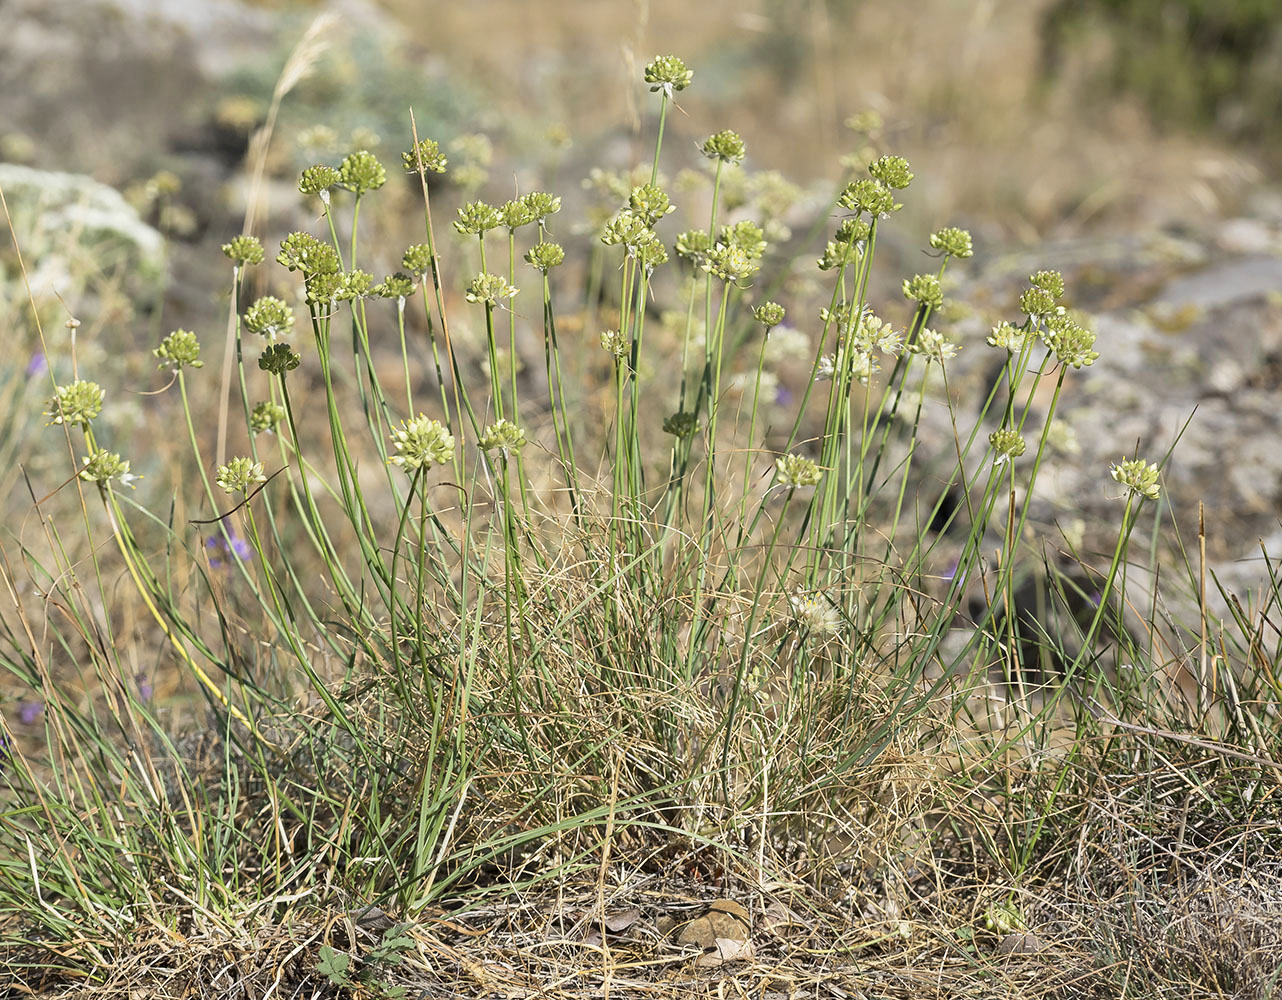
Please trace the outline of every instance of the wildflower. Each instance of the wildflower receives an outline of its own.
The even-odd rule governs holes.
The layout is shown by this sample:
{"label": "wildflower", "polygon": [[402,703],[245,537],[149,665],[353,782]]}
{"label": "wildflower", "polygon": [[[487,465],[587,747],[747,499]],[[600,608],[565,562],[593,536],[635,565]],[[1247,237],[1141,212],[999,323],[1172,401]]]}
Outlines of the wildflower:
{"label": "wildflower", "polygon": [[514,233],[517,229],[534,222],[534,216],[527,203],[522,199],[514,199],[506,202],[498,211],[502,225],[509,229],[509,233]]}
{"label": "wildflower", "polygon": [[336,271],[331,272],[317,272],[309,274],[305,277],[305,297],[308,304],[332,308],[335,303],[344,296],[347,287],[344,273]]}
{"label": "wildflower", "polygon": [[697,266],[701,266],[712,243],[708,233],[702,230],[690,230],[680,234],[676,240],[675,249],[678,256]]}
{"label": "wildflower", "polygon": [[172,367],[177,370],[185,366],[196,368],[203,367],[204,362],[199,360],[200,346],[195,334],[189,331],[178,329],[166,336],[159,347],[153,350],[153,356],[161,360],[158,368]]}
{"label": "wildflower", "polygon": [[338,292],[337,298],[346,301],[363,298],[372,292],[373,284],[373,275],[357,268],[342,275],[341,287]]}
{"label": "wildflower", "polygon": [[348,155],[339,166],[340,184],[359,198],[364,194],[382,187],[386,181],[386,170],[374,155],[367,150],[359,150]]}
{"label": "wildflower", "polygon": [[760,261],[764,254],[767,246],[762,229],[752,221],[745,220],[734,224],[721,227],[720,242],[741,249],[753,262]]}
{"label": "wildflower", "polygon": [[850,244],[857,250],[862,251],[871,232],[870,223],[857,216],[843,220],[834,236],[834,240],[839,244]]}
{"label": "wildflower", "polygon": [[465,296],[468,302],[483,303],[489,306],[494,307],[498,305],[500,300],[508,300],[518,294],[518,289],[510,285],[500,276],[487,273],[479,273],[469,284]]}
{"label": "wildflower", "polygon": [[917,334],[913,342],[904,346],[911,353],[922,356],[929,361],[938,361],[942,363],[955,357],[960,348],[945,335],[927,328],[922,328]]}
{"label": "wildflower", "polygon": [[925,274],[918,274],[903,282],[903,294],[905,298],[916,301],[921,305],[933,308],[939,307],[943,301],[942,287],[939,278],[933,275]]}
{"label": "wildflower", "polygon": [[431,246],[425,244],[415,244],[407,248],[402,259],[402,266],[405,270],[413,275],[426,275],[431,268],[432,256]]}
{"label": "wildflower", "polygon": [[748,277],[759,269],[759,264],[741,247],[717,243],[709,252],[702,266],[703,270],[726,282],[736,282]]}
{"label": "wildflower", "polygon": [[685,411],[678,411],[665,418],[662,425],[663,431],[678,438],[687,438],[692,436],[700,430],[697,414]]}
{"label": "wildflower", "polygon": [[630,248],[640,243],[650,231],[643,217],[629,209],[622,209],[604,226],[601,239],[606,246],[624,245]]}
{"label": "wildflower", "polygon": [[389,462],[411,472],[429,468],[434,464],[444,464],[454,457],[455,439],[440,422],[421,415],[403,422],[400,428],[393,431],[391,438],[398,454],[389,458]]}
{"label": "wildflower", "polygon": [[833,241],[828,241],[824,254],[816,262],[817,267],[822,271],[835,270],[845,265],[852,255],[852,245],[840,243]]}
{"label": "wildflower", "polygon": [[973,244],[971,235],[968,231],[955,227],[946,227],[932,234],[929,241],[932,248],[942,251],[945,255],[960,258],[970,258],[973,254]]}
{"label": "wildflower", "polygon": [[221,569],[233,560],[246,561],[252,556],[252,549],[248,541],[232,531],[228,530],[225,536],[222,532],[207,539],[204,545],[211,569]]}
{"label": "wildflower", "polygon": [[536,223],[543,225],[548,217],[559,212],[561,208],[561,198],[546,192],[533,191],[522,197],[522,201]]}
{"label": "wildflower", "polygon": [[282,243],[280,252],[277,257],[277,262],[291,271],[300,271],[305,275],[316,273],[334,273],[340,270],[340,262],[337,252],[330,244],[324,243],[309,234],[297,231],[288,235]]}
{"label": "wildflower", "polygon": [[139,699],[143,702],[150,702],[154,695],[154,686],[144,673],[139,672],[135,676],[135,682],[137,686]]}
{"label": "wildflower", "polygon": [[883,155],[872,163],[868,169],[871,176],[892,189],[902,189],[907,187],[915,175],[910,171],[908,161],[901,156],[889,155]]}
{"label": "wildflower", "polygon": [[780,457],[776,464],[776,482],[791,489],[817,485],[823,473],[814,461],[801,455],[789,454]]}
{"label": "wildflower", "polygon": [[893,192],[885,183],[875,178],[854,181],[847,185],[839,198],[839,204],[847,210],[867,214],[874,218],[888,218],[890,214],[902,208],[901,204],[895,202]]}
{"label": "wildflower", "polygon": [[986,342],[991,346],[1002,349],[1014,354],[1020,353],[1026,345],[1030,332],[1003,321],[992,328],[991,334],[986,338]]}
{"label": "wildflower", "polygon": [[229,494],[237,492],[247,494],[252,486],[266,481],[263,464],[247,457],[237,457],[218,467],[216,475],[216,484]]}
{"label": "wildflower", "polygon": [[438,173],[442,173],[446,170],[447,160],[436,141],[431,139],[421,139],[413,149],[401,154],[404,168],[407,173],[415,173],[420,171],[420,162],[423,170],[428,170]]}
{"label": "wildflower", "polygon": [[809,595],[799,591],[794,595],[790,595],[788,600],[791,611],[798,625],[804,632],[824,636],[835,635],[840,629],[842,624],[841,613],[826,600],[818,595]]}
{"label": "wildflower", "polygon": [[258,361],[259,368],[282,378],[286,372],[296,369],[301,364],[301,358],[299,354],[293,352],[288,344],[282,342],[271,344],[265,349]]}
{"label": "wildflower", "polygon": [[56,424],[81,425],[86,428],[101,413],[105,393],[98,384],[92,381],[78,380],[68,385],[56,387],[55,394],[48,402],[49,410],[45,413],[52,418],[51,423]]}
{"label": "wildflower", "polygon": [[1061,272],[1050,270],[1041,270],[1032,275],[1029,280],[1032,285],[1049,293],[1053,298],[1058,299],[1063,296],[1065,288],[1063,276]]}
{"label": "wildflower", "polygon": [[415,293],[417,286],[411,276],[402,271],[398,271],[394,274],[388,276],[372,290],[374,294],[389,299],[394,298],[403,302]]}
{"label": "wildflower", "polygon": [[653,226],[660,220],[675,210],[667,194],[654,184],[646,184],[632,189],[629,198],[629,207],[632,212],[644,220],[648,226]]}
{"label": "wildflower", "polygon": [[629,248],[629,253],[648,274],[652,273],[655,268],[668,261],[668,254],[662,242],[653,232],[647,231],[644,237],[634,246]]}
{"label": "wildflower", "polygon": [[753,309],[753,317],[769,330],[781,324],[785,316],[785,308],[774,301],[768,301]]}
{"label": "wildflower", "polygon": [[287,415],[287,412],[283,406],[270,400],[263,400],[254,405],[250,418],[250,428],[252,433],[274,432],[276,428]]}
{"label": "wildflower", "polygon": [[996,454],[996,464],[1000,465],[1022,455],[1026,448],[1026,443],[1021,435],[1012,428],[1002,428],[989,435],[989,442]]}
{"label": "wildflower", "polygon": [[617,359],[620,359],[627,355],[630,345],[626,337],[618,330],[611,329],[605,331],[601,334],[600,341],[602,348]]}
{"label": "wildflower", "polygon": [[1155,500],[1159,498],[1161,489],[1158,483],[1159,468],[1156,464],[1148,463],[1138,458],[1131,460],[1124,459],[1119,463],[1110,466],[1110,474],[1113,479],[1124,487],[1133,495]]}
{"label": "wildflower", "polygon": [[1056,298],[1050,291],[1038,286],[1032,286],[1021,295],[1019,302],[1020,309],[1029,316],[1035,324],[1042,318],[1053,312],[1056,307]]}
{"label": "wildflower", "polygon": [[473,201],[457,209],[458,218],[453,224],[456,231],[464,235],[482,235],[489,230],[497,228],[503,223],[499,210],[481,201]]}
{"label": "wildflower", "polygon": [[117,453],[109,452],[101,448],[97,448],[84,458],[84,464],[78,476],[83,480],[105,485],[113,478],[119,478],[123,485],[131,486],[134,479],[139,478],[129,474],[130,464]]}
{"label": "wildflower", "polygon": [[498,450],[506,456],[520,450],[526,444],[526,437],[524,431],[511,422],[505,419],[501,419],[487,427],[479,442],[481,449],[485,451]]}
{"label": "wildflower", "polygon": [[25,369],[25,376],[29,379],[44,375],[49,369],[47,357],[43,352],[37,351],[31,355]]}
{"label": "wildflower", "polygon": [[706,158],[719,160],[723,163],[738,164],[742,162],[746,152],[743,141],[737,133],[731,130],[722,130],[707,138],[702,145],[701,151]]}
{"label": "wildflower", "polygon": [[820,357],[813,380],[815,382],[831,381],[835,378],[837,371],[837,360],[836,355],[828,354]]}
{"label": "wildflower", "polygon": [[670,99],[675,91],[682,91],[691,84],[693,73],[682,60],[674,56],[658,56],[644,68],[644,81],[650,85],[651,92],[663,92],[665,96]]}
{"label": "wildflower", "polygon": [[558,243],[543,241],[532,247],[525,255],[524,259],[532,266],[547,274],[550,269],[563,263],[565,258],[565,251]]}
{"label": "wildflower", "polygon": [[223,253],[234,262],[237,266],[259,264],[264,258],[264,250],[258,238],[250,235],[240,235],[221,247]]}
{"label": "wildflower", "polygon": [[327,207],[330,202],[330,189],[340,183],[342,179],[340,172],[336,169],[327,165],[317,164],[304,169],[301,174],[298,186],[301,195],[317,195]]}
{"label": "wildflower", "polygon": [[1061,307],[1057,307],[1056,311],[1048,317],[1047,328],[1043,333],[1043,338],[1047,346],[1055,355],[1059,362],[1077,368],[1091,365],[1100,355],[1092,348],[1096,338],[1094,332],[1078,323],[1074,316]]}

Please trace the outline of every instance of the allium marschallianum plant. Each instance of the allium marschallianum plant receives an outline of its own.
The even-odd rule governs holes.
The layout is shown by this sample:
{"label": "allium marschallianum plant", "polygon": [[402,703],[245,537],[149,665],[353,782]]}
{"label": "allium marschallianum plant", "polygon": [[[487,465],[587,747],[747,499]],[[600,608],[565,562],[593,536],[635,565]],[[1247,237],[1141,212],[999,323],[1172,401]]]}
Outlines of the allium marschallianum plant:
{"label": "allium marschallianum plant", "polygon": [[[268,250],[250,233],[226,243],[233,343],[226,383],[200,353],[218,331],[173,331],[153,351],[169,389],[146,404],[186,438],[187,464],[156,464],[110,431],[115,390],[84,379],[55,379],[46,413],[74,450],[96,569],[55,563],[42,586],[71,611],[51,627],[107,692],[82,703],[47,692],[57,753],[9,760],[10,801],[0,839],[0,892],[11,896],[38,876],[41,904],[28,915],[46,940],[64,940],[75,925],[117,936],[183,919],[238,928],[265,898],[308,898],[317,907],[373,900],[410,917],[441,901],[607,865],[608,842],[626,828],[637,845],[694,839],[773,879],[773,839],[803,817],[819,831],[871,807],[905,755],[959,721],[994,663],[1017,691],[1021,669],[996,608],[1011,601],[1028,512],[1011,501],[1034,490],[1064,381],[1099,357],[1085,321],[1065,306],[1062,278],[1042,271],[988,340],[1003,368],[989,398],[958,418],[952,475],[970,523],[944,574],[941,535],[921,526],[948,519],[941,493],[927,492],[916,442],[924,401],[939,391],[964,344],[942,311],[949,266],[973,254],[971,234],[952,226],[924,235],[934,267],[902,279],[903,304],[868,301],[878,239],[913,192],[906,160],[883,154],[831,196],[831,235],[817,265],[826,301],[792,300],[779,241],[798,189],[743,169],[750,153],[739,134],[720,130],[698,145],[706,168],[683,204],[660,170],[667,113],[694,77],[678,58],[660,57],[644,69],[658,109],[654,159],[618,197],[596,232],[588,303],[557,279],[575,249],[556,240],[575,231],[555,193],[534,190],[497,205],[470,198],[443,227],[432,213],[450,168],[437,140],[415,138],[400,162],[422,193],[422,240],[405,249],[363,243],[360,223],[387,187],[388,169],[368,150],[303,170],[298,188],[323,221]],[[208,766],[183,755],[180,735],[134,684],[133,641],[204,694],[218,751]],[[1054,692],[1098,673],[1095,654],[1135,517],[1159,492],[1157,468],[1136,457],[1111,470],[1127,492],[1111,571]],[[976,727],[979,763],[1043,738],[1061,699],[1011,700],[1007,735]],[[41,689],[41,653],[16,638],[6,664]],[[783,353],[802,354],[808,372],[795,392],[780,389]],[[981,579],[989,610],[958,631],[958,613]],[[1054,382],[1050,407],[1036,409],[1027,390],[1036,377]],[[114,611],[132,590],[130,635]],[[82,597],[97,575],[103,615]]]}

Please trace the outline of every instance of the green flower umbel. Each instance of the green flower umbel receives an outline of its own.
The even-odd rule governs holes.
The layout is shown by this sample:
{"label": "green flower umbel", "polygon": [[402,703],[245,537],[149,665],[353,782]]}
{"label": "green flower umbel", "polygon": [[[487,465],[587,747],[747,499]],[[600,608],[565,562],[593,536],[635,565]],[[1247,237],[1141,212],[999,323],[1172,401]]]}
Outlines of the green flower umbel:
{"label": "green flower umbel", "polygon": [[84,458],[84,465],[79,474],[80,479],[105,485],[113,478],[119,478],[124,485],[132,486],[132,480],[140,477],[129,474],[130,463],[118,454],[100,448]]}
{"label": "green flower umbel", "polygon": [[801,455],[789,454],[779,458],[776,465],[776,482],[790,489],[818,485],[823,472],[814,461]]}
{"label": "green flower umbel", "polygon": [[691,84],[693,73],[682,60],[674,56],[658,56],[645,67],[644,78],[653,93],[661,91],[670,99],[674,92],[683,90]]}
{"label": "green flower umbel", "polygon": [[455,439],[440,422],[421,415],[402,423],[401,427],[392,432],[391,439],[398,453],[387,460],[391,463],[397,465],[409,472],[430,468],[434,464],[445,464],[454,457]]}
{"label": "green flower umbel", "polygon": [[524,431],[511,422],[505,419],[500,419],[494,424],[490,425],[480,439],[479,444],[482,450],[488,451],[497,450],[505,455],[509,455],[518,451],[526,444],[526,437]]}
{"label": "green flower umbel", "polygon": [[1157,500],[1162,489],[1158,483],[1159,467],[1142,459],[1124,460],[1110,467],[1110,475],[1117,482],[1126,488],[1131,495]]}
{"label": "green flower umbel", "polygon": [[172,367],[176,370],[186,367],[203,368],[204,361],[199,360],[200,346],[195,334],[189,331],[180,329],[174,331],[164,338],[161,345],[151,353],[160,360],[158,368]]}
{"label": "green flower umbel", "polygon": [[88,427],[101,411],[105,394],[98,384],[92,381],[78,380],[68,385],[57,387],[55,394],[48,402],[49,410],[45,413],[52,418],[51,423],[77,425]]}
{"label": "green flower umbel", "polygon": [[263,464],[247,457],[237,457],[218,467],[216,481],[217,485],[229,494],[239,492],[246,495],[254,485],[266,481]]}

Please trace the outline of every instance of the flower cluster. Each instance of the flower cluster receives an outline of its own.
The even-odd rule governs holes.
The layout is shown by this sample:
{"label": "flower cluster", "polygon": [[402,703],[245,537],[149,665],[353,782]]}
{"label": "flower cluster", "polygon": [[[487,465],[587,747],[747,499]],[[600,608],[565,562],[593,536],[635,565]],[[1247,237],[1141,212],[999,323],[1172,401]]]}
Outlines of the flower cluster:
{"label": "flower cluster", "polygon": [[407,173],[419,173],[421,161],[423,170],[428,170],[438,173],[444,173],[447,165],[447,159],[441,151],[438,143],[431,139],[421,139],[413,149],[401,154],[404,168]]}
{"label": "flower cluster", "polygon": [[499,210],[481,201],[472,201],[457,209],[458,218],[453,224],[456,231],[464,235],[481,235],[504,224],[502,216]]}
{"label": "flower cluster", "polygon": [[138,477],[130,475],[130,463],[118,454],[101,448],[95,448],[90,455],[85,457],[83,466],[78,475],[83,480],[105,485],[113,478],[119,478],[124,485],[132,486],[132,481]]}
{"label": "flower cluster", "polygon": [[468,302],[483,303],[491,307],[499,306],[500,301],[510,300],[520,291],[500,276],[488,273],[480,273],[472,279],[467,288],[465,296]]}
{"label": "flower cluster", "polygon": [[373,289],[373,293],[384,298],[398,299],[403,306],[404,301],[413,295],[417,287],[412,277],[403,271],[399,271],[387,277]]}
{"label": "flower cluster", "polygon": [[666,97],[671,98],[674,92],[683,90],[691,84],[693,73],[682,60],[674,56],[659,56],[650,62],[644,69],[644,79],[652,92],[662,91]]}
{"label": "flower cluster", "polygon": [[1046,328],[1042,333],[1042,337],[1048,348],[1053,352],[1060,363],[1077,368],[1091,365],[1100,355],[1093,348],[1096,338],[1094,332],[1079,323],[1073,314],[1059,305],[1046,319]]}
{"label": "flower cluster", "polygon": [[265,400],[257,403],[252,410],[250,418],[250,428],[252,433],[274,432],[276,428],[287,415],[285,408],[281,405],[272,401]]}
{"label": "flower cluster", "polygon": [[841,207],[853,212],[864,213],[875,219],[885,218],[902,208],[902,204],[896,202],[892,191],[887,184],[877,178],[868,178],[851,182],[844,189],[838,200]]}
{"label": "flower cluster", "polygon": [[501,419],[487,428],[479,440],[479,447],[485,451],[497,450],[507,456],[520,450],[526,444],[526,437],[524,431],[516,425],[506,419]]}
{"label": "flower cluster", "polygon": [[1012,428],[1002,428],[989,435],[989,442],[995,452],[997,465],[1002,464],[1020,456],[1025,452],[1026,442],[1018,432]]}
{"label": "flower cluster", "polygon": [[248,235],[240,235],[221,247],[222,252],[238,266],[259,264],[264,258],[264,251],[260,241],[256,237]]}
{"label": "flower cluster", "polygon": [[317,274],[332,274],[340,271],[340,261],[337,252],[332,245],[325,243],[306,233],[297,231],[288,235],[282,243],[277,262],[291,271],[300,271],[306,276]]}
{"label": "flower cluster", "polygon": [[399,466],[409,473],[429,468],[434,464],[445,464],[454,457],[455,439],[440,422],[421,415],[404,422],[390,436],[398,453],[387,460],[391,463]]}
{"label": "flower cluster", "polygon": [[246,311],[243,318],[244,327],[249,332],[261,335],[270,343],[274,343],[279,337],[287,335],[292,329],[294,322],[293,310],[281,299],[271,296],[263,296],[256,300]]}
{"label": "flower cluster", "polygon": [[753,317],[769,330],[781,324],[785,317],[785,310],[783,306],[773,301],[767,301],[753,309]]}
{"label": "flower cluster", "polygon": [[924,357],[928,361],[945,362],[955,357],[961,348],[946,335],[927,328],[921,328],[911,342],[905,345],[905,349],[911,353]]}
{"label": "flower cluster", "polygon": [[790,454],[779,457],[776,464],[776,482],[790,489],[818,485],[822,476],[822,470],[813,460],[797,454]]}
{"label": "flower cluster", "polygon": [[104,392],[98,384],[92,381],[78,380],[68,385],[56,387],[54,396],[49,399],[46,414],[52,418],[51,423],[56,424],[79,425],[87,428],[101,412],[104,399]]}
{"label": "flower cluster", "polygon": [[288,371],[296,369],[301,363],[301,356],[293,351],[288,344],[282,342],[270,344],[259,358],[258,365],[260,369],[282,378]]}
{"label": "flower cluster", "polygon": [[1110,475],[1117,482],[1126,488],[1131,495],[1156,499],[1160,496],[1161,488],[1158,483],[1159,467],[1154,463],[1148,463],[1144,460],[1139,458],[1130,460],[1124,459],[1119,463],[1110,466]]}
{"label": "flower cluster", "polygon": [[740,164],[747,153],[742,139],[736,132],[727,129],[715,133],[707,138],[702,145],[701,151],[705,157],[734,165]]}
{"label": "flower cluster", "polygon": [[806,633],[823,636],[835,635],[840,629],[843,622],[837,609],[821,596],[799,592],[788,597],[789,606],[798,627]]}
{"label": "flower cluster", "polygon": [[237,457],[218,467],[216,475],[216,484],[229,494],[239,492],[246,495],[253,486],[266,481],[263,464],[247,457]]}
{"label": "flower cluster", "polygon": [[919,305],[937,309],[943,303],[943,292],[940,280],[937,276],[929,274],[918,274],[909,279],[905,279],[902,288],[903,294],[906,299],[917,301]]}
{"label": "flower cluster", "polygon": [[667,215],[676,210],[665,192],[653,183],[633,188],[629,196],[629,209],[649,226],[653,226]]}
{"label": "flower cluster", "polygon": [[614,329],[610,329],[603,332],[600,337],[600,342],[603,349],[617,359],[621,359],[627,355],[630,345],[627,337],[619,331]]}
{"label": "flower cluster", "polygon": [[554,242],[543,241],[533,246],[524,256],[527,263],[546,274],[549,270],[563,263],[565,258],[565,251],[560,245]]}
{"label": "flower cluster", "polygon": [[330,201],[329,189],[339,184],[343,178],[336,168],[320,164],[303,169],[298,186],[299,192],[304,195],[317,195],[324,204],[328,205]]}
{"label": "flower cluster", "polygon": [[171,367],[177,370],[185,367],[202,368],[205,363],[199,359],[200,346],[195,334],[187,330],[179,329],[166,336],[159,347],[153,350],[153,356],[161,360],[157,368]]}
{"label": "flower cluster", "polygon": [[973,244],[971,235],[968,231],[955,227],[946,227],[932,234],[929,240],[931,247],[942,252],[946,256],[962,259],[973,256]]}
{"label": "flower cluster", "polygon": [[382,187],[386,181],[386,170],[374,155],[365,149],[350,154],[340,163],[339,172],[341,185],[359,197],[368,192]]}
{"label": "flower cluster", "polygon": [[662,425],[663,431],[678,438],[685,438],[693,436],[700,430],[697,414],[686,411],[678,411],[665,418]]}

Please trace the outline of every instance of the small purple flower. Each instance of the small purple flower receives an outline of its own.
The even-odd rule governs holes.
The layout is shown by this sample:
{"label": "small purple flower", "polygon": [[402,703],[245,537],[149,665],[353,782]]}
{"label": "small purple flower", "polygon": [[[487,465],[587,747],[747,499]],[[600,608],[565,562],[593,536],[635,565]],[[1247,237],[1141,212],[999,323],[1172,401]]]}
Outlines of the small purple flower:
{"label": "small purple flower", "polygon": [[18,716],[20,722],[25,725],[31,725],[35,723],[42,713],[44,709],[44,703],[40,701],[25,701],[20,703],[19,707]]}
{"label": "small purple flower", "polygon": [[32,355],[27,364],[25,372],[28,379],[34,378],[45,374],[48,370],[48,363],[45,355],[42,351],[37,351]]}
{"label": "small purple flower", "polygon": [[152,684],[144,673],[139,673],[134,676],[139,698],[142,702],[150,702],[154,694],[154,689]]}
{"label": "small purple flower", "polygon": [[227,534],[220,533],[207,539],[205,545],[209,559],[210,568],[219,569],[228,564],[227,557],[232,556],[241,561],[249,559],[252,550],[248,542],[228,529]]}
{"label": "small purple flower", "polygon": [[791,405],[794,399],[794,393],[786,386],[781,384],[777,389],[774,402],[777,405],[785,408]]}

